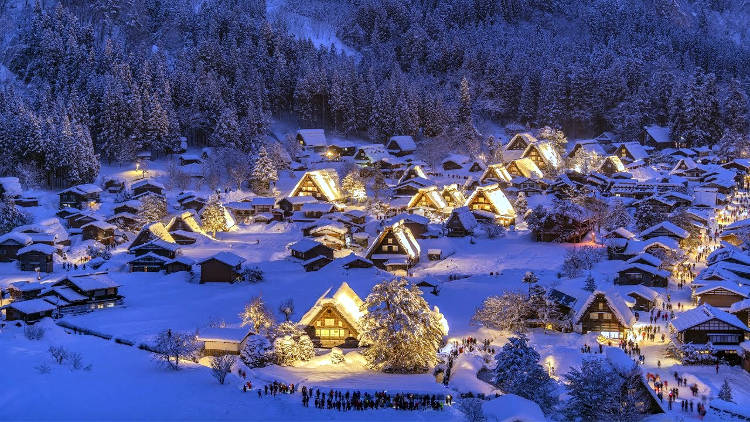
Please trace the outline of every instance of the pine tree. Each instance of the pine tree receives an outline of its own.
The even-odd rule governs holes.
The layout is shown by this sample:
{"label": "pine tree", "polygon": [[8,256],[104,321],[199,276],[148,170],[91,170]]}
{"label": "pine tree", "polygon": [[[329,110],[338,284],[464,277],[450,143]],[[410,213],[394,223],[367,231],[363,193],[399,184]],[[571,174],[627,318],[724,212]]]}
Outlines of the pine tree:
{"label": "pine tree", "polygon": [[376,370],[401,373],[423,372],[437,363],[437,352],[445,333],[439,314],[431,310],[422,296],[422,291],[415,285],[407,285],[406,279],[396,279],[375,284],[361,308],[365,312],[360,321],[360,344],[368,346],[362,353],[370,366]]}
{"label": "pine tree", "polygon": [[585,281],[584,290],[591,292],[594,292],[597,288],[596,282],[591,273],[589,273]]}
{"label": "pine tree", "polygon": [[534,78],[529,76],[526,76],[523,81],[521,96],[518,109],[518,118],[521,124],[528,125],[535,121],[538,106],[537,102],[538,96],[538,88]]}
{"label": "pine tree", "polygon": [[496,355],[497,364],[494,371],[494,381],[496,386],[506,394],[515,394],[535,402],[548,414],[556,405],[555,391],[555,384],[548,372],[540,363],[540,355],[534,348],[528,345],[528,340],[524,334],[518,336],[510,337],[508,341]]}
{"label": "pine tree", "polygon": [[18,226],[26,224],[31,220],[29,216],[25,214],[17,207],[12,199],[4,195],[0,200],[0,235],[7,233],[11,231]]}
{"label": "pine tree", "polygon": [[743,134],[747,133],[747,125],[748,101],[746,92],[740,83],[737,79],[732,79],[729,85],[729,91],[724,106],[723,120],[725,128],[738,133]]}
{"label": "pine tree", "polygon": [[526,213],[528,209],[528,205],[525,193],[523,192],[519,192],[516,199],[514,203],[514,208],[518,216],[522,218]]}
{"label": "pine tree", "polygon": [[239,126],[237,114],[233,107],[227,105],[222,111],[216,123],[216,127],[210,137],[209,142],[211,146],[224,148],[237,149],[241,142],[241,134]]}
{"label": "pine tree", "polygon": [[264,193],[269,191],[272,183],[278,182],[278,173],[274,164],[270,158],[264,146],[263,145],[260,149],[253,168],[251,176],[251,182],[255,191],[259,193]]}
{"label": "pine tree", "polygon": [[167,216],[167,204],[166,200],[163,196],[155,194],[147,194],[140,198],[141,205],[138,212],[138,216],[142,223],[146,224],[159,221]]}
{"label": "pine tree", "polygon": [[459,125],[472,125],[472,102],[470,92],[469,83],[465,76],[461,79],[460,90],[460,101],[458,110],[457,119]]}
{"label": "pine tree", "polygon": [[214,237],[218,231],[226,231],[228,228],[226,215],[226,211],[222,204],[220,203],[217,195],[212,195],[201,211],[200,215],[202,227],[208,232],[212,232]]}
{"label": "pine tree", "polygon": [[624,228],[629,228],[633,220],[627,208],[621,200],[616,199],[610,208],[605,218],[603,226],[607,231],[614,230],[621,227]]}
{"label": "pine tree", "polygon": [[727,379],[725,378],[721,388],[718,394],[718,397],[722,400],[729,402],[733,402],[732,395],[732,390],[730,385],[729,384]]}

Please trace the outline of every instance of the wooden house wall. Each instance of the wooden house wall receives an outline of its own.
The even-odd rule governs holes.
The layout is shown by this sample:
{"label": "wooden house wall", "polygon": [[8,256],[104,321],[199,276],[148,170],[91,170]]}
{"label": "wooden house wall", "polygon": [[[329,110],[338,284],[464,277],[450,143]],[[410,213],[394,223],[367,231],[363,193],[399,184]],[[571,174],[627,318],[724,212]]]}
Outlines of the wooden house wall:
{"label": "wooden house wall", "polygon": [[318,347],[332,348],[333,347],[356,347],[358,334],[357,330],[349,324],[336,307],[330,304],[326,304],[306,328],[306,332],[308,335]]}
{"label": "wooden house wall", "polygon": [[[584,313],[580,321],[583,333],[594,332],[618,332],[623,335],[626,328],[618,320],[604,297],[599,294],[592,302]],[[597,315],[593,319],[592,315]]]}
{"label": "wooden house wall", "polygon": [[708,304],[717,307],[728,307],[735,303],[745,299],[744,297],[724,289],[718,289],[708,292],[699,296],[699,304]]}
{"label": "wooden house wall", "polygon": [[41,272],[45,272],[49,273],[53,271],[53,259],[52,255],[47,255],[40,252],[32,251],[24,254],[18,258],[21,270],[26,271],[34,271],[38,266]]}
{"label": "wooden house wall", "polygon": [[706,344],[709,340],[709,334],[724,334],[732,336],[736,336],[736,341],[714,341],[713,344],[739,344],[744,338],[744,332],[741,330],[717,319],[713,319],[696,326],[682,331],[678,333],[678,339],[683,343]]}
{"label": "wooden house wall", "polygon": [[237,280],[239,273],[235,268],[213,259],[211,259],[201,264],[201,283],[210,282],[226,282],[231,283]]}

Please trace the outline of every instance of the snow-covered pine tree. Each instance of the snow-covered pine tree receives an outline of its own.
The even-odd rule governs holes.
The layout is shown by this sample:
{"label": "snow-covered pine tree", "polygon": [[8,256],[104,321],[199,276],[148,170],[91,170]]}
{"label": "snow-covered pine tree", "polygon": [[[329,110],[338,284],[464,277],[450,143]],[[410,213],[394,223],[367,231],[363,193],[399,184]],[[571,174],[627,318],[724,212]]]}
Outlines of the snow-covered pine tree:
{"label": "snow-covered pine tree", "polygon": [[233,106],[225,106],[220,114],[214,130],[209,139],[209,143],[211,146],[224,148],[237,149],[242,137],[236,111]]}
{"label": "snow-covered pine tree", "polygon": [[741,84],[737,79],[732,79],[729,84],[727,97],[724,103],[723,118],[725,128],[740,134],[747,133],[747,127],[748,101],[747,94]]}
{"label": "snow-covered pine tree", "polygon": [[583,289],[590,292],[594,292],[597,288],[597,285],[595,280],[591,273],[589,272],[587,277],[585,280],[584,288]]}
{"label": "snow-covered pine tree", "polygon": [[273,352],[272,345],[266,337],[261,335],[252,335],[248,337],[245,345],[240,353],[240,358],[249,368],[263,367],[273,360]]}
{"label": "snow-covered pine tree", "polygon": [[534,77],[527,75],[523,80],[520,100],[518,108],[518,118],[520,122],[525,125],[528,125],[535,121],[538,105],[538,86]]}
{"label": "snow-covered pine tree", "polygon": [[140,202],[141,204],[138,212],[138,216],[142,223],[145,224],[159,221],[168,215],[166,199],[163,196],[149,193],[140,198]]}
{"label": "snow-covered pine tree", "polygon": [[730,384],[729,384],[727,379],[725,378],[718,394],[718,397],[722,400],[729,402],[733,402],[732,394],[732,390]]}
{"label": "snow-covered pine tree", "polygon": [[255,296],[245,306],[239,316],[242,321],[242,326],[250,325],[255,333],[260,333],[261,330],[268,331],[273,326],[274,320],[272,312],[266,306],[261,296]]}
{"label": "snow-covered pine tree", "polygon": [[217,195],[211,195],[208,201],[201,211],[200,213],[201,225],[207,232],[211,232],[215,238],[216,232],[228,230],[226,216],[225,214],[226,210],[220,202]]}
{"label": "snow-covered pine tree", "polygon": [[480,325],[489,328],[513,333],[518,332],[522,332],[526,330],[525,321],[531,311],[528,304],[528,297],[514,292],[506,292],[499,296],[491,296],[486,298],[483,302],[481,306],[477,308],[471,319],[472,325]]}
{"label": "snow-covered pine tree", "polygon": [[620,199],[616,199],[611,205],[602,225],[605,230],[611,231],[621,227],[624,228],[628,228],[632,224],[633,220],[627,208]]}
{"label": "snow-covered pine tree", "polygon": [[0,200],[0,235],[7,233],[13,230],[14,228],[28,223],[31,219],[17,207],[11,198],[4,196]]}
{"label": "snow-covered pine tree", "polygon": [[495,358],[497,363],[494,371],[493,378],[496,386],[507,394],[515,394],[533,401],[537,403],[545,413],[550,413],[556,404],[557,400],[554,394],[556,387],[547,370],[539,363],[540,355],[534,348],[528,345],[528,340],[525,335],[510,337]]}
{"label": "snow-covered pine tree", "polygon": [[408,285],[407,279],[396,279],[375,284],[361,308],[365,312],[360,321],[360,344],[368,347],[361,352],[370,366],[376,370],[401,373],[424,372],[437,362],[437,351],[444,335],[440,316],[432,310],[422,296],[422,291],[415,285]]}
{"label": "snow-covered pine tree", "polygon": [[278,172],[273,162],[270,158],[264,146],[261,146],[252,171],[251,178],[251,183],[254,190],[258,193],[267,193],[271,188],[272,184],[278,181]]}
{"label": "snow-covered pine tree", "polygon": [[518,193],[518,194],[514,203],[514,208],[518,216],[522,219],[528,209],[528,205],[525,193],[522,191]]}
{"label": "snow-covered pine tree", "polygon": [[469,83],[465,75],[460,82],[460,100],[457,115],[457,122],[461,125],[472,125],[472,101],[470,91]]}

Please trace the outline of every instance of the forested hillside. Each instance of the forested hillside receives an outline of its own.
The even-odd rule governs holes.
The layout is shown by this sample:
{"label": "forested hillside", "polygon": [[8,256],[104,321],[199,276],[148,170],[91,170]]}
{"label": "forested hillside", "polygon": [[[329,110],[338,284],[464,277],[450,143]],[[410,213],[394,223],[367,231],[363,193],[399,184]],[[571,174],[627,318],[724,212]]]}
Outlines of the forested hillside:
{"label": "forested hillside", "polygon": [[267,16],[268,5],[262,0],[174,0],[70,0],[34,3],[0,1],[3,25],[12,26],[3,40],[2,63],[13,75],[0,94],[0,152],[5,174],[37,174],[43,181],[51,172],[73,184],[95,179],[100,160],[111,162],[129,160],[141,149],[167,153],[182,135],[194,142],[240,150],[252,159],[273,118],[294,119],[300,127],[321,127],[347,135],[360,135],[378,142],[393,134],[411,134],[446,151],[457,144],[474,154],[485,148],[486,136],[477,129],[479,121],[560,127],[570,137],[588,136],[610,129],[626,140],[637,136],[645,124],[668,125],[686,145],[712,145],[720,141],[744,154],[747,106],[745,90],[750,70],[750,52],[736,17],[746,14],[744,2],[717,0],[685,3],[662,0],[590,0],[574,2],[551,0],[358,0],[274,1],[274,5],[330,24],[351,54],[314,44],[277,15]]}

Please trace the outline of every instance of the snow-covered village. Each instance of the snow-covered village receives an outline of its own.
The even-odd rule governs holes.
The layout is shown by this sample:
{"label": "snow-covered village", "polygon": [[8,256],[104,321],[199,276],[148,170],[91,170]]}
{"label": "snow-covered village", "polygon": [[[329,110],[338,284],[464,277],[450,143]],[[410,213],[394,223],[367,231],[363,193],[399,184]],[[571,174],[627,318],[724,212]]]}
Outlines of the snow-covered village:
{"label": "snow-covered village", "polygon": [[747,89],[750,82],[750,9],[740,1],[594,0],[245,0],[0,0],[0,358],[4,383],[0,393],[0,419],[4,420],[501,421],[750,421],[750,132]]}

